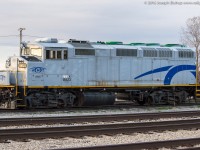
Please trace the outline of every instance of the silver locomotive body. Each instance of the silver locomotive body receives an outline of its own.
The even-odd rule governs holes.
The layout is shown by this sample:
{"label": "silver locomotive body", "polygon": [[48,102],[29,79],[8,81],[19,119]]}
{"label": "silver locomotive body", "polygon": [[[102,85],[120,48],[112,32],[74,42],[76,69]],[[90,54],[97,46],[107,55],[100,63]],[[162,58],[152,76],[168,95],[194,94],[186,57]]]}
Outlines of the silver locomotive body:
{"label": "silver locomotive body", "polygon": [[13,56],[8,59],[6,63],[7,70],[0,72],[0,83],[2,86],[2,93],[6,96],[6,89],[9,89],[12,96],[9,100],[5,99],[1,101],[8,106],[37,108],[77,106],[88,105],[110,105],[114,103],[116,97],[116,93],[123,93],[131,100],[136,101],[141,104],[150,103],[167,103],[170,101],[176,101],[181,102],[186,100],[191,95],[196,79],[195,53],[192,49],[176,45],[163,47],[158,45],[151,45],[133,44],[125,45],[119,42],[102,43],[102,42],[93,43],[86,41],[69,40],[68,42],[58,42],[57,39],[40,39],[36,42],[32,43],[23,43],[21,56]]}

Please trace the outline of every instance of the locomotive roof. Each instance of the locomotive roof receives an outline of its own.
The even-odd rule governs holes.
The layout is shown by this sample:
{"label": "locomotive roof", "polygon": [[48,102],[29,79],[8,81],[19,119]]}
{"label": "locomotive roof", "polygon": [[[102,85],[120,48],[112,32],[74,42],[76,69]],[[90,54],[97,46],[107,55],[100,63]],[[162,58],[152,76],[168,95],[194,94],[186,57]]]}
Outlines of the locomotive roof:
{"label": "locomotive roof", "polygon": [[[54,40],[53,42],[45,41],[39,41],[32,43],[26,43],[29,45],[37,45],[41,47],[52,47],[69,48],[86,48],[103,49],[140,49],[145,48],[150,49],[157,48],[162,49],[166,48],[172,50],[190,50],[194,51],[195,50],[184,46],[180,44],[171,44],[161,45],[158,43],[136,43],[124,44],[121,42],[90,42],[86,41],[78,43],[80,41],[76,40],[75,39],[76,43],[64,41],[55,41],[55,39],[46,39],[49,40]],[[84,45],[86,46],[83,46]]]}
{"label": "locomotive roof", "polygon": [[48,43],[38,42],[34,42],[36,43],[32,43],[30,44],[35,44],[42,47],[55,47],[68,48],[72,48],[74,47],[70,44],[66,43]]}

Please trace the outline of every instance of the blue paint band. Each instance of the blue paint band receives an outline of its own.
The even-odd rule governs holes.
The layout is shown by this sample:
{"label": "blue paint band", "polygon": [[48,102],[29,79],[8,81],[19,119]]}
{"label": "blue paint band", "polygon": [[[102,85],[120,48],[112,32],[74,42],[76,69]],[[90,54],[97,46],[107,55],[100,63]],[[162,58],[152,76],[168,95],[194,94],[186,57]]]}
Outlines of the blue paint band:
{"label": "blue paint band", "polygon": [[166,71],[173,66],[166,66],[164,67],[158,68],[144,73],[134,78],[135,79],[141,78],[141,77],[152,74],[160,72]]}
{"label": "blue paint band", "polygon": [[[170,70],[169,71],[165,77],[164,82],[165,85],[169,85],[170,84],[172,79],[176,73],[187,70],[196,70],[196,66],[194,65],[181,65],[177,66],[173,68]],[[193,72],[192,74],[194,75]]]}

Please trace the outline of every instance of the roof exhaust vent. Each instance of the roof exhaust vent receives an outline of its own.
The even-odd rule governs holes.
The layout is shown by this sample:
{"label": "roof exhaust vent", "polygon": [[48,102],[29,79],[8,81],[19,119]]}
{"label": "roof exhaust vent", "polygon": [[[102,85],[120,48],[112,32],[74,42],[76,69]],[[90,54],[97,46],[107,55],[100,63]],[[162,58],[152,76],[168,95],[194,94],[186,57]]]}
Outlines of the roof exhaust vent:
{"label": "roof exhaust vent", "polygon": [[36,39],[35,42],[42,43],[58,43],[58,42],[57,38],[38,38],[40,39]]}
{"label": "roof exhaust vent", "polygon": [[88,41],[79,40],[73,39],[69,39],[69,41],[67,42],[72,43],[78,43],[85,44],[90,42]]}

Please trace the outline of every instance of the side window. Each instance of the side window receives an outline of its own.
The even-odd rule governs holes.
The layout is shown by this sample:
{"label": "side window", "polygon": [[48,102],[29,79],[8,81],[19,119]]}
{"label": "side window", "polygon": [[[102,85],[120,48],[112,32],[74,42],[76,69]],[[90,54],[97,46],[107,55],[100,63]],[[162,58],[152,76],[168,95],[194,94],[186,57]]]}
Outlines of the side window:
{"label": "side window", "polygon": [[46,50],[46,59],[50,59],[50,50]]}
{"label": "side window", "polygon": [[42,49],[40,48],[31,48],[31,55],[35,56],[42,57]]}
{"label": "side window", "polygon": [[56,57],[56,51],[50,50],[46,50],[46,59],[55,59]]}
{"label": "side window", "polygon": [[47,50],[46,50],[46,59],[62,59],[61,55],[62,56],[61,54],[63,52],[61,51]]}
{"label": "side window", "polygon": [[59,50],[61,49],[57,50],[58,49],[54,50],[48,50],[50,49],[46,50],[46,59],[52,59],[57,60],[68,59],[68,50]]}
{"label": "side window", "polygon": [[64,57],[62,58],[67,59],[68,59],[68,51],[66,50],[64,50]]}
{"label": "side window", "polygon": [[29,48],[24,48],[23,46],[23,54],[26,55],[30,55],[31,53],[31,49]]}
{"label": "side window", "polygon": [[51,59],[55,59],[56,57],[56,52],[55,51],[51,51],[50,56]]}
{"label": "side window", "polygon": [[63,51],[57,51],[57,59],[62,59],[62,54],[61,56],[62,52]]}

